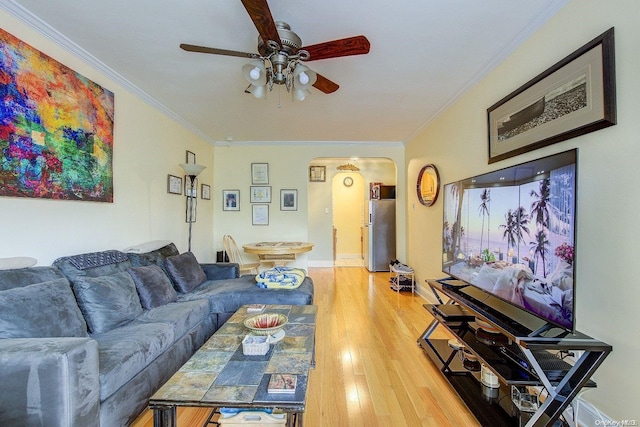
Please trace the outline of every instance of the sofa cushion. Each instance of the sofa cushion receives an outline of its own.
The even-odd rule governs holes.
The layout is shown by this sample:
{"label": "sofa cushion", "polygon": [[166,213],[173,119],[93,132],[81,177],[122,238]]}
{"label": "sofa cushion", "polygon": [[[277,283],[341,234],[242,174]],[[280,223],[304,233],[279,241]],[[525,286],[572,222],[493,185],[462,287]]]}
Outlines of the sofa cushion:
{"label": "sofa cushion", "polygon": [[81,310],[88,324],[90,332],[94,334],[102,333],[129,322],[143,313],[143,312],[133,279],[128,272],[120,272],[112,275],[99,277],[78,277],[72,285]]}
{"label": "sofa cushion", "polygon": [[259,303],[266,304],[277,304],[308,305],[313,303],[314,292],[312,278],[306,277],[297,289],[263,289],[256,286],[255,275],[245,275],[236,279],[208,281],[187,294],[179,294],[179,301],[203,298],[208,298],[210,303],[210,309],[212,313],[233,313],[245,304]]}
{"label": "sofa cushion", "polygon": [[131,247],[125,250],[132,266],[137,267],[139,266],[156,265],[163,269],[168,276],[169,274],[165,266],[165,259],[170,256],[179,255],[179,252],[174,243],[170,243],[162,247],[148,252],[141,252],[133,251]]}
{"label": "sofa cushion", "polygon": [[109,397],[166,351],[175,341],[171,325],[159,323],[141,323],[133,322],[101,334],[97,334],[92,337],[98,342],[100,389],[101,401]]}
{"label": "sofa cushion", "polygon": [[146,311],[134,321],[137,323],[163,323],[168,324],[172,327],[174,334],[174,339],[177,340],[186,334],[205,319],[209,316],[209,303],[205,298],[199,300],[187,301],[175,303],[171,303]]}
{"label": "sofa cushion", "polygon": [[183,293],[187,293],[194,289],[206,281],[206,276],[202,268],[195,257],[192,252],[186,252],[182,254],[167,257],[165,261],[166,268],[178,292]]}
{"label": "sofa cushion", "polygon": [[66,278],[61,278],[52,281],[29,285],[0,292],[0,338],[35,338],[58,337],[87,337],[87,326]]}
{"label": "sofa cushion", "polygon": [[177,300],[177,294],[168,277],[162,269],[156,265],[150,265],[148,266],[130,268],[129,273],[133,279],[143,308],[148,310],[153,308],[158,307]]}
{"label": "sofa cushion", "polygon": [[81,254],[59,258],[54,261],[53,265],[59,268],[62,273],[69,279],[72,284],[79,278],[84,277],[99,277],[106,276],[129,270],[131,266],[129,259],[125,253],[113,250]]}

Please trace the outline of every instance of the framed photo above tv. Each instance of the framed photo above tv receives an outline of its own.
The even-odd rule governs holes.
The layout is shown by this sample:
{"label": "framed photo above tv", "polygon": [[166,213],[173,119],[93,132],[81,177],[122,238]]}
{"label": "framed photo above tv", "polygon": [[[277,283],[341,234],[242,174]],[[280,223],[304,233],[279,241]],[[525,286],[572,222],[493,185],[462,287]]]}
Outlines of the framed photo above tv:
{"label": "framed photo above tv", "polygon": [[614,29],[611,28],[528,82],[487,109],[489,136],[489,164],[616,124],[616,100],[614,46]]}

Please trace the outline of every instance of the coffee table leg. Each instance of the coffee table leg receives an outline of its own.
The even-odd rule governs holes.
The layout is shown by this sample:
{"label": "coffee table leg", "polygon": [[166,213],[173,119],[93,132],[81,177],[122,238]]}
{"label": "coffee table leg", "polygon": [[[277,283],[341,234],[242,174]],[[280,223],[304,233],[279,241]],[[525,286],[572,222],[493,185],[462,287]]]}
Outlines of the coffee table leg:
{"label": "coffee table leg", "polygon": [[288,417],[287,420],[287,427],[303,427],[303,412],[291,412]]}
{"label": "coffee table leg", "polygon": [[175,406],[164,406],[162,407],[153,407],[153,427],[177,427],[176,408]]}

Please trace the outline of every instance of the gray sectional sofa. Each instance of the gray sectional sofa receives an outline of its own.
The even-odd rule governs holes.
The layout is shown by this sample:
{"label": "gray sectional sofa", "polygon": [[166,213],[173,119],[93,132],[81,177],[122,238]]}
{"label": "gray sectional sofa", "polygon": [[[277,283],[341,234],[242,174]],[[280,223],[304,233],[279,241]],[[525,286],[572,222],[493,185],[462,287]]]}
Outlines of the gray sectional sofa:
{"label": "gray sectional sofa", "polygon": [[191,252],[179,254],[174,244],[170,244],[144,253],[126,253],[118,251],[104,251],[59,258],[50,266],[0,270],[0,426],[127,426],[146,408],[149,397],[242,305],[253,303],[305,305],[313,303],[313,282],[308,276],[296,290],[262,289],[257,286],[253,275],[239,276],[239,265],[231,263],[199,264]]}

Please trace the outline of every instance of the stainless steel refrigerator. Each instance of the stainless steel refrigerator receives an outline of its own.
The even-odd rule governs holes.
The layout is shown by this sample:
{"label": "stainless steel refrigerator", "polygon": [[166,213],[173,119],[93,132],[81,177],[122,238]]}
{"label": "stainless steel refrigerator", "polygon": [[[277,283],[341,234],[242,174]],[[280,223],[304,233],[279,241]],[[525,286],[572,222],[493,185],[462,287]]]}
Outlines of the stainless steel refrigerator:
{"label": "stainless steel refrigerator", "polygon": [[395,199],[383,199],[379,200],[369,200],[364,235],[364,249],[365,266],[370,272],[389,271],[389,265],[390,261],[396,258]]}

